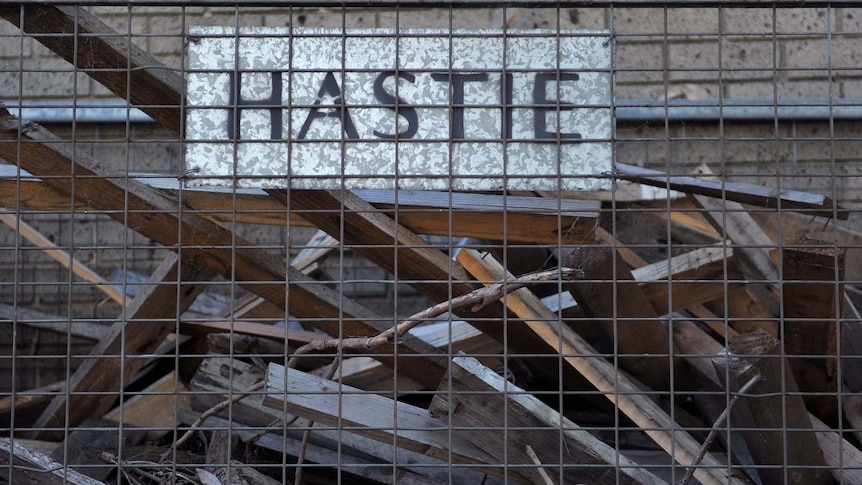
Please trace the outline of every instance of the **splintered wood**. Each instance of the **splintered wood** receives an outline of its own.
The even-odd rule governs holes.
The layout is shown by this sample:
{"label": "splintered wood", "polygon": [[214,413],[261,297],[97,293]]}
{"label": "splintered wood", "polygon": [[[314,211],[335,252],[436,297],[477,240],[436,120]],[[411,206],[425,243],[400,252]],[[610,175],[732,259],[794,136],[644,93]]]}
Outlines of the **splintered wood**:
{"label": "splintered wood", "polygon": [[[53,315],[23,301],[0,306],[0,320],[14,330],[56,334],[65,339],[66,374],[14,392],[0,400],[0,414],[11,426],[11,438],[0,442],[0,483],[183,483],[616,484],[700,483],[705,485],[862,483],[862,321],[859,316],[862,235],[841,224],[852,212],[825,196],[723,180],[705,166],[685,177],[619,164],[613,177],[678,191],[676,200],[624,202],[609,192],[584,201],[583,194],[188,189],[177,178],[119,172],[43,127],[0,109],[0,201],[0,217],[5,229],[44,250],[70,276],[91,285],[119,306],[109,322]],[[0,8],[1,16],[180,136],[184,79],[83,8],[36,5]],[[31,212],[71,211],[115,220],[168,255],[133,297],[27,223]],[[284,226],[289,248],[259,245],[239,234],[261,226]],[[193,306],[204,294],[226,294],[232,299],[226,308],[207,312]],[[14,340],[13,369],[20,371],[25,346]],[[304,227],[318,230],[313,237],[297,236]]]}

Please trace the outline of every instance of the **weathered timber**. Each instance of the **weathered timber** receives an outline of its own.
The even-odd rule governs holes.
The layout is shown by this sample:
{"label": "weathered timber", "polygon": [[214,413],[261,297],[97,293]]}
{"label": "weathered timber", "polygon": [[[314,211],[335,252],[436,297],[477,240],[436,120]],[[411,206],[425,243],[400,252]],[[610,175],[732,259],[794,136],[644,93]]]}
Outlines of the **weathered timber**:
{"label": "weathered timber", "polygon": [[[505,303],[516,314],[550,347],[557,351],[566,364],[581,374],[626,416],[643,429],[646,434],[681,465],[688,466],[693,462],[701,447],[688,433],[682,431],[669,415],[644,393],[634,379],[621,372],[567,325],[560,325],[558,316],[550,311],[528,290],[522,289],[507,295]],[[501,281],[510,276],[497,261],[474,250],[462,250],[457,258],[477,279],[485,281]],[[706,466],[695,471],[695,477],[703,484],[741,484],[740,480],[727,474],[726,467],[713,457],[707,456],[701,463]]]}
{"label": "weathered timber", "polygon": [[612,246],[584,246],[576,248],[565,262],[565,266],[584,270],[584,279],[565,284],[564,288],[571,292],[585,315],[594,320],[577,322],[578,328],[583,329],[585,337],[601,342],[599,349],[609,353],[634,354],[638,357],[619,357],[619,365],[653,389],[668,389],[672,370],[678,370],[681,366],[671,364],[668,330],[659,318],[651,303],[632,276],[627,266]]}
{"label": "weathered timber", "polygon": [[849,211],[837,205],[829,198],[822,195],[785,189],[778,189],[754,184],[734,182],[722,182],[697,177],[672,175],[656,170],[620,163],[615,163],[616,176],[623,179],[657,187],[675,190],[689,194],[695,194],[762,207],[797,211],[829,218],[836,217],[845,221],[849,216]]}
{"label": "weathered timber", "polygon": [[146,428],[146,440],[155,441],[174,430],[176,426],[175,410],[189,407],[189,396],[184,393],[188,390],[185,385],[177,379],[176,371],[172,371],[161,378],[134,396],[124,401],[121,405],[104,415],[104,419],[130,426]]}
{"label": "weathered timber", "polygon": [[4,438],[0,442],[0,479],[7,483],[13,483],[21,485],[104,485],[104,483],[65,467],[44,454],[31,450],[15,440]]}
{"label": "weathered timber", "polygon": [[[441,195],[429,200],[430,206],[402,205],[402,192],[377,194],[373,191],[356,191],[360,198],[370,203],[379,211],[393,218],[397,210],[399,223],[417,234],[502,239],[501,220],[505,217],[509,223],[506,227],[506,241],[513,242],[557,245],[561,228],[563,242],[590,240],[589,232],[595,220],[595,203],[562,200],[560,214],[556,213],[557,200],[495,195],[481,195],[494,201],[475,208],[470,206],[471,199],[462,196],[481,196],[477,194],[452,194],[453,214],[450,225],[449,209],[438,208]],[[176,179],[144,174],[130,174],[134,180],[158,190],[170,198],[182,201],[188,212],[212,218],[221,222],[272,225],[311,226],[309,222],[295,213],[288,214],[282,204],[258,189],[241,189],[233,190],[215,187],[198,187],[180,188],[181,182]],[[0,166],[0,207],[19,207],[23,211],[84,211],[93,209],[84,201],[70,201],[67,195],[53,189],[42,181],[25,172],[18,176],[13,167]],[[116,201],[112,210],[123,211],[123,200]],[[543,201],[538,207],[535,200]],[[512,225],[511,220],[520,221]]]}
{"label": "weathered timber", "polygon": [[109,332],[91,351],[91,357],[83,362],[71,377],[65,393],[54,398],[36,422],[34,428],[47,428],[36,433],[36,437],[62,436],[64,428],[75,426],[88,417],[100,416],[109,410],[121,392],[123,387],[148,360],[136,356],[152,354],[173,329],[177,316],[188,308],[216,272],[197,258],[185,256],[181,258],[172,252],[160,265],[117,322],[112,325]]}
{"label": "weathered timber", "polygon": [[[543,403],[534,396],[508,382],[501,376],[475,359],[461,355],[454,358],[450,368],[451,384],[448,378],[443,379],[429,409],[430,414],[453,427],[453,439],[470,442],[492,455],[501,463],[518,466],[534,464],[526,452],[526,447],[531,446],[542,465],[549,474],[558,478],[558,483],[633,484],[660,484],[661,480]],[[534,483],[542,483],[537,468],[519,467],[512,469]],[[500,432],[504,427],[508,429],[505,442],[500,439]],[[584,465],[562,471],[559,467],[572,464]]]}
{"label": "weathered timber", "polygon": [[[742,289],[741,284],[733,282],[741,278],[733,263],[733,250],[725,244],[697,249],[668,259],[631,270],[632,277],[639,283],[644,294],[650,302],[658,315],[663,315],[720,298],[727,292]],[[725,260],[729,264],[725,268]]]}
{"label": "weathered timber", "polygon": [[[734,254],[738,259],[744,275],[747,279],[754,281],[762,280],[763,284],[750,284],[749,289],[772,314],[776,316],[780,314],[777,285],[780,279],[778,270],[772,260],[769,253],[774,244],[741,204],[729,200],[699,195],[691,195],[698,206],[704,210],[703,214],[723,238],[730,239],[734,245]],[[704,175],[713,175],[707,165],[701,165],[697,171]]]}
{"label": "weathered timber", "polygon": [[349,427],[351,432],[384,442],[397,441],[399,447],[453,463],[474,464],[476,468],[500,477],[504,472],[498,468],[481,467],[485,464],[496,464],[496,459],[470,443],[450,440],[448,426],[429,415],[427,410],[370,393],[364,393],[358,389],[275,364],[270,364],[267,371],[264,404],[280,412],[285,409],[289,412],[328,426]]}
{"label": "weathered timber", "polygon": [[[192,409],[202,412],[251,387],[264,378],[264,370],[233,358],[225,357],[211,357],[204,360],[188,386],[193,393],[190,401]],[[219,415],[243,426],[269,426],[285,416],[263,405],[262,401],[264,397],[262,393],[258,392],[239,400],[223,411]]]}
{"label": "weathered timber", "polygon": [[65,386],[65,382],[61,381],[25,391],[16,391],[14,396],[8,396],[0,399],[0,414],[10,412],[14,409],[19,412],[25,409],[39,405],[52,399],[53,395],[62,391]]}
{"label": "weathered timber", "polygon": [[784,318],[783,337],[784,350],[798,386],[803,392],[813,394],[803,396],[807,409],[825,422],[838,425],[839,403],[837,399],[839,384],[837,380],[840,333],[839,319],[843,316],[845,251],[826,241],[794,236],[784,240],[782,253]]}
{"label": "weathered timber", "polygon": [[832,479],[812,428],[811,421],[794,379],[781,354],[781,343],[762,329],[755,327],[741,334],[729,344],[727,355],[716,357],[712,361],[719,376],[728,392],[735,392],[758,373],[763,379],[752,387],[745,399],[749,406],[736,408],[732,411],[733,422],[749,430],[741,431],[757,464],[761,466],[759,473],[765,485],[775,485],[787,483],[802,484],[833,484]]}
{"label": "weathered timber", "polygon": [[0,322],[14,322],[31,327],[50,331],[66,335],[97,341],[103,338],[110,328],[98,322],[77,320],[29,308],[0,303]]}
{"label": "weathered timber", "polygon": [[[300,318],[315,318],[317,327],[333,336],[342,331],[351,335],[372,335],[388,328],[387,320],[289,266],[285,272],[285,264],[274,256],[236,235],[215,221],[181,210],[177,203],[157,190],[132,180],[124,174],[106,169],[86,154],[75,151],[70,143],[60,139],[39,125],[19,121],[0,108],[0,141],[21,141],[21,143],[0,143],[0,156],[14,163],[34,175],[46,177],[45,181],[55,189],[82,200],[139,233],[168,247],[181,247],[185,254],[201,253],[207,265],[214,267],[226,277],[235,278],[242,283],[255,282],[246,287],[283,309],[286,303],[285,281],[290,281],[290,314]],[[405,358],[398,369],[415,380],[433,388],[446,370],[442,360],[426,357]],[[401,354],[418,353],[432,356],[434,348],[407,336],[399,342]],[[127,209],[119,212],[111,210],[119,201],[126,201]],[[391,354],[392,348],[384,350]]]}
{"label": "weathered timber", "polygon": [[94,284],[94,286],[118,304],[124,307],[127,303],[127,299],[120,290],[106,281],[100,275],[89,268],[66,251],[61,249],[49,239],[40,233],[34,228],[19,218],[12,212],[0,209],[0,221],[6,224],[30,242],[43,249],[45,253],[67,268],[71,268],[72,272],[79,277]]}
{"label": "weathered timber", "polygon": [[[681,353],[685,355],[686,360],[707,389],[722,389],[720,379],[716,370],[711,361],[715,356],[724,351],[724,346],[709,336],[692,322],[683,320],[675,320],[673,326],[675,343]],[[816,431],[815,435],[834,479],[839,483],[854,484],[862,483],[862,470],[848,465],[862,462],[862,452],[837,432],[809,413],[812,426]],[[727,326],[728,337],[734,339],[740,334],[732,328]],[[740,433],[733,433],[730,438],[734,440]],[[746,406],[744,401],[737,404],[737,406]]]}
{"label": "weathered timber", "polygon": [[174,133],[181,133],[184,84],[181,76],[146,52],[129,42],[128,36],[121,35],[83,8],[68,6],[52,6],[25,5],[0,9],[0,16],[22,29],[24,33],[32,35],[41,43],[72,64],[80,72],[84,72],[120,97],[126,99]]}

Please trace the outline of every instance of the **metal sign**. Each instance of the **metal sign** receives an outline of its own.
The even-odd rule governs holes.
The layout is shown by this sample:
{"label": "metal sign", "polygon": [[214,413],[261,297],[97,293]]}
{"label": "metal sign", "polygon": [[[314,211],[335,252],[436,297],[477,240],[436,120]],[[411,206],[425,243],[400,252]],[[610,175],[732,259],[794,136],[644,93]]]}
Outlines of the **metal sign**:
{"label": "metal sign", "polygon": [[611,181],[603,176],[612,170],[611,51],[608,32],[482,30],[460,31],[359,29],[263,28],[191,27],[189,34],[186,125],[186,162],[191,185],[312,189],[527,190],[607,190]]}

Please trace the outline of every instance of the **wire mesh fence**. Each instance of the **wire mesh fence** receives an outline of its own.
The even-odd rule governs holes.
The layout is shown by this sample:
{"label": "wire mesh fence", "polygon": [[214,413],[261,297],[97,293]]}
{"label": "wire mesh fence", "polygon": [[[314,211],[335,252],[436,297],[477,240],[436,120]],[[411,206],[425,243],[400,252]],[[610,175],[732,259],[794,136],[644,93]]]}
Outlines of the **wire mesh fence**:
{"label": "wire mesh fence", "polygon": [[859,64],[862,10],[849,2],[813,2],[810,7],[758,2],[395,2],[129,2],[37,2],[0,6],[0,286],[0,479],[10,483],[372,483],[701,484],[862,483],[862,204],[862,100]]}

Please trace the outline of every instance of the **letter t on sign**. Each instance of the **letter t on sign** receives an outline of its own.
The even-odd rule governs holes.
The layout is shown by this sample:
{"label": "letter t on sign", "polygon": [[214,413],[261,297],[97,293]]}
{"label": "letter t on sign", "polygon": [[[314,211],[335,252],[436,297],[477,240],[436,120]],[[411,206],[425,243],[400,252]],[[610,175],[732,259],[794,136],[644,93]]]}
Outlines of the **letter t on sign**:
{"label": "letter t on sign", "polygon": [[240,138],[241,111],[253,107],[262,107],[268,109],[270,113],[271,131],[270,140],[282,140],[282,72],[271,72],[272,93],[269,98],[254,100],[244,99],[241,94],[241,87],[242,73],[229,73],[230,81],[230,93],[227,124],[228,138],[232,140]]}

